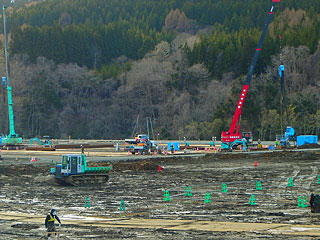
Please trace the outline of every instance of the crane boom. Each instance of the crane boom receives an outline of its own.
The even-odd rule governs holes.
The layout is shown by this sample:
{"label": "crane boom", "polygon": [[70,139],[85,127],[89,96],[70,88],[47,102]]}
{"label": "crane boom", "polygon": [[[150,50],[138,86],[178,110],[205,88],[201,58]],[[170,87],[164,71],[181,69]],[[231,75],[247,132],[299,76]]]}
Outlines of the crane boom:
{"label": "crane boom", "polygon": [[3,6],[3,17],[4,31],[5,51],[5,56],[6,72],[7,92],[8,104],[9,124],[9,134],[6,138],[2,138],[2,143],[6,145],[12,145],[21,144],[22,142],[22,138],[18,136],[15,131],[14,124],[13,101],[12,103],[12,91],[10,75],[9,57],[8,48],[8,39],[6,25],[6,8],[7,7]]}
{"label": "crane boom", "polygon": [[245,100],[247,93],[252,77],[258,58],[262,49],[263,42],[266,34],[275,9],[276,4],[280,2],[280,0],[272,0],[272,5],[268,13],[268,14],[261,36],[258,45],[255,50],[255,53],[251,63],[247,77],[238,101],[237,107],[231,124],[229,129],[227,132],[223,131],[221,135],[221,141],[224,142],[232,142],[236,140],[237,139],[242,139],[241,133],[239,133],[240,123],[240,118],[242,110],[243,104]]}

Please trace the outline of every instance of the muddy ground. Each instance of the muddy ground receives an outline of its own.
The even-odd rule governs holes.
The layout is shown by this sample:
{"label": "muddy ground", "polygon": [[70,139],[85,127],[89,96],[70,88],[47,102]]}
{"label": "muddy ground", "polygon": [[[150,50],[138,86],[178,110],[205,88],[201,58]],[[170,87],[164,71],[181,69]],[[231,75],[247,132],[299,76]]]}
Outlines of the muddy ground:
{"label": "muddy ground", "polygon": [[[298,208],[298,196],[307,196],[308,203],[310,193],[320,193],[318,180],[320,161],[320,150],[301,152],[280,152],[257,154],[208,154],[204,157],[196,158],[188,157],[166,158],[156,158],[115,163],[108,184],[103,186],[69,187],[56,185],[52,176],[48,175],[51,164],[36,163],[30,164],[0,165],[0,239],[46,239],[44,225],[45,215],[54,207],[63,224],[59,230],[63,239],[223,239],[320,239],[320,230],[314,227],[314,232],[306,232],[301,226],[320,225],[320,214],[310,214],[310,207]],[[235,224],[234,230],[223,231],[218,229],[176,228],[151,226],[154,219],[175,220],[190,220],[215,222],[251,223],[253,227],[257,226],[257,230],[240,231]],[[300,225],[294,230],[284,232],[274,229],[259,231],[258,223]],[[128,226],[96,224],[95,217],[113,220],[128,220]],[[130,225],[130,219],[139,219],[151,222],[140,228]],[[92,217],[89,224],[77,224],[77,220]],[[211,203],[204,203],[205,193],[211,193]],[[164,201],[164,190],[170,192],[170,201]],[[248,205],[252,193],[255,197],[255,205]],[[192,190],[192,196],[185,196],[187,185]],[[227,185],[228,192],[220,192],[223,182]],[[256,181],[261,181],[262,190],[256,190]],[[89,197],[91,208],[85,208],[85,201]],[[123,199],[125,206],[125,211],[118,210]],[[29,220],[28,216],[38,215],[38,220]],[[294,187],[288,186],[289,177],[293,179]],[[3,217],[7,213],[15,215],[15,217]],[[159,174],[159,164],[163,170]]]}

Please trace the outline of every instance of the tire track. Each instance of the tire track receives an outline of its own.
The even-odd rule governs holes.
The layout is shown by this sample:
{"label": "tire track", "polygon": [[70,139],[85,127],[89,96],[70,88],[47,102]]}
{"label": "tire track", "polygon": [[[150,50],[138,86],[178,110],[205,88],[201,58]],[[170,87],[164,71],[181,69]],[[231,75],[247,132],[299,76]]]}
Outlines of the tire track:
{"label": "tire track", "polygon": [[311,166],[312,173],[311,174],[311,175],[305,178],[308,182],[309,181],[307,185],[307,189],[310,190],[311,190],[311,184],[315,181],[313,180],[317,180],[318,167],[314,166]]}
{"label": "tire track", "polygon": [[275,198],[277,199],[281,199],[281,194],[282,190],[280,189],[285,189],[288,183],[286,180],[287,179],[292,178],[293,180],[294,182],[294,180],[298,175],[300,173],[301,169],[299,165],[294,165],[293,167],[294,169],[291,175],[292,176],[289,176],[285,179],[281,179],[278,185],[278,190],[274,195]]}

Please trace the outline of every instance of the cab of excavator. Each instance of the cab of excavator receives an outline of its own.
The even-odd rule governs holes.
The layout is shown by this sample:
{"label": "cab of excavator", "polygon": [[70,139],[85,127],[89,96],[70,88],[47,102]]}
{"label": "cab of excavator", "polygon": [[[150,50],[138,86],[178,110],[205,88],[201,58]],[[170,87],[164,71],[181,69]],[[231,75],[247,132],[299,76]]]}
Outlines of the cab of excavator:
{"label": "cab of excavator", "polygon": [[64,155],[62,156],[61,169],[61,173],[63,173],[65,175],[81,173],[82,171],[82,159],[81,155]]}
{"label": "cab of excavator", "polygon": [[62,178],[62,177],[71,175],[76,174],[84,173],[87,168],[86,159],[85,160],[85,155],[80,155],[73,154],[69,155],[63,155],[62,158],[61,164],[57,164],[55,168],[51,168],[51,169],[50,173],[55,175],[57,179],[58,178]]}

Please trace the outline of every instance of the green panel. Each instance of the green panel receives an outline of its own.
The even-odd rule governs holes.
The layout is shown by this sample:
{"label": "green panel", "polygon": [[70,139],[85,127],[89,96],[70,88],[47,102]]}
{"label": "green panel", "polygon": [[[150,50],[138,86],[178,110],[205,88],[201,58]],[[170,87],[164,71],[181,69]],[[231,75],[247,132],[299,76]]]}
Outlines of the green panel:
{"label": "green panel", "polygon": [[96,173],[101,173],[106,172],[112,170],[113,166],[112,165],[109,167],[88,167],[86,170],[86,172],[91,173],[95,172]]}
{"label": "green panel", "polygon": [[8,99],[8,106],[9,120],[9,124],[10,132],[9,137],[15,136],[16,135],[14,127],[14,118],[12,98],[12,90],[11,86],[9,86],[7,87]]}
{"label": "green panel", "polygon": [[2,138],[2,144],[5,145],[14,145],[21,144],[22,142],[22,138],[18,137],[11,137],[9,136],[5,138]]}

